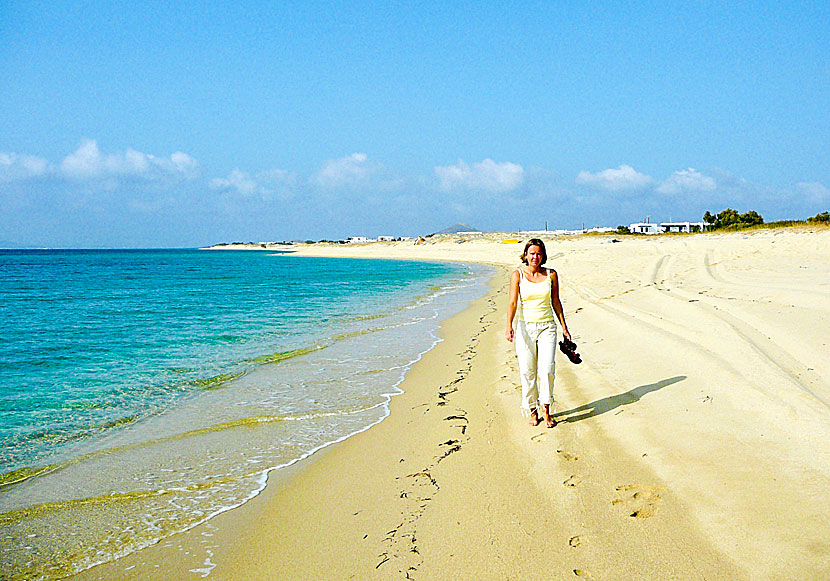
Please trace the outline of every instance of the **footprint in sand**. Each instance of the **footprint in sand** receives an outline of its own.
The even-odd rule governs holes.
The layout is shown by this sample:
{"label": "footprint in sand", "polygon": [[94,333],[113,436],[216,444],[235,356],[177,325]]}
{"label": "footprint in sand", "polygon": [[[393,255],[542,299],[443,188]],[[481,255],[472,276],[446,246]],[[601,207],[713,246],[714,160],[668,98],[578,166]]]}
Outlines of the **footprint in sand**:
{"label": "footprint in sand", "polygon": [[516,385],[514,382],[507,380],[501,382],[501,386],[506,386],[506,388],[500,391],[501,394],[505,394],[519,392],[521,391],[521,385]]}
{"label": "footprint in sand", "polygon": [[579,486],[582,482],[582,478],[577,475],[572,475],[562,483],[567,487],[575,487]]}
{"label": "footprint in sand", "polygon": [[581,577],[588,578],[592,578],[592,576],[587,570],[581,569],[573,569],[573,572],[576,576]]}
{"label": "footprint in sand", "polygon": [[611,501],[612,505],[620,505],[624,507],[631,518],[648,518],[656,514],[661,497],[659,488],[652,487],[634,484],[626,484],[615,487],[621,496]]}
{"label": "footprint in sand", "polygon": [[574,536],[569,539],[569,546],[573,548],[579,547],[582,543],[582,537],[578,535]]}
{"label": "footprint in sand", "polygon": [[563,458],[567,461],[576,461],[580,460],[581,456],[579,454],[571,453],[557,448],[557,453],[562,455]]}

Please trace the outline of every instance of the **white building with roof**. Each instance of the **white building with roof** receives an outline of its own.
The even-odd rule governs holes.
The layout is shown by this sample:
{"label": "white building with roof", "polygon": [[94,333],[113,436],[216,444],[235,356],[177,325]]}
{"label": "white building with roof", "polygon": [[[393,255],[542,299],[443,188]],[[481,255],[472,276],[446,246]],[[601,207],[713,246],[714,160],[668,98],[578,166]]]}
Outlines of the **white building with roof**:
{"label": "white building with roof", "polygon": [[643,222],[639,223],[634,223],[630,224],[629,229],[631,233],[640,234],[646,234],[650,235],[663,233],[662,232],[658,224],[647,222]]}
{"label": "white building with roof", "polygon": [[667,233],[688,233],[708,230],[710,225],[704,222],[671,222],[651,223],[648,219],[644,222],[629,224],[629,232],[637,234],[647,234],[649,235]]}
{"label": "white building with roof", "polygon": [[704,222],[661,222],[660,227],[663,232],[670,233],[690,233],[694,231],[705,231],[708,225]]}

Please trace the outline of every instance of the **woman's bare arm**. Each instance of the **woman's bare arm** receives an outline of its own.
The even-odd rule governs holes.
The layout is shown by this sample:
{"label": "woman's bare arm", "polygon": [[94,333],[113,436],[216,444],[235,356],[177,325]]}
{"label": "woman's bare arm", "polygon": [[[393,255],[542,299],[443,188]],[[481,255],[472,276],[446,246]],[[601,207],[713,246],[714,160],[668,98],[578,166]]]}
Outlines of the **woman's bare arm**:
{"label": "woman's bare arm", "polygon": [[509,342],[512,342],[514,337],[513,322],[517,309],[519,290],[519,282],[520,276],[518,271],[514,271],[511,276],[510,284],[508,308],[507,323],[505,334],[506,338]]}
{"label": "woman's bare arm", "polygon": [[558,275],[555,270],[550,269],[552,306],[554,311],[561,325],[563,336],[571,341],[571,337],[565,320],[563,308],[559,296],[559,284]]}

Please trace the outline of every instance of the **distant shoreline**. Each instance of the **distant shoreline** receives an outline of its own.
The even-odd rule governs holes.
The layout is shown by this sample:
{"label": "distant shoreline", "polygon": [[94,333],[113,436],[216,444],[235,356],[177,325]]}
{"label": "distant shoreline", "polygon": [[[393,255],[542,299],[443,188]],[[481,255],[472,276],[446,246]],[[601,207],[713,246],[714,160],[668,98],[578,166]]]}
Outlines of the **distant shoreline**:
{"label": "distant shoreline", "polygon": [[723,229],[688,233],[668,232],[656,234],[624,233],[614,232],[542,231],[458,233],[445,233],[401,240],[375,240],[353,243],[326,240],[303,242],[219,243],[197,249],[202,250],[237,250],[293,253],[305,248],[361,248],[382,246],[395,247],[433,244],[447,242],[463,243],[473,241],[496,241],[525,240],[531,237],[538,237],[552,239],[567,239],[585,236],[589,237],[628,238],[653,238],[658,239],[666,237],[709,236],[740,234],[751,234],[761,231],[777,230],[798,231],[826,230],[830,225],[822,223],[792,223],[780,224],[773,222],[740,229]]}

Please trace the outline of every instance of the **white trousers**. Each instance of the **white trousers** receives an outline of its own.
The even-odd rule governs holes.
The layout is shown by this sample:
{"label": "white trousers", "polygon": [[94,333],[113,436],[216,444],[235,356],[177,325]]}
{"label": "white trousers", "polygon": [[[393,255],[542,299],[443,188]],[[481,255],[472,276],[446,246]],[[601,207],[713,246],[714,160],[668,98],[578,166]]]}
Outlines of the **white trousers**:
{"label": "white trousers", "polygon": [[520,376],[522,387],[522,409],[527,410],[535,409],[540,405],[553,404],[553,392],[555,365],[554,359],[557,342],[557,328],[555,322],[534,323],[518,320],[514,340],[520,372]]}

